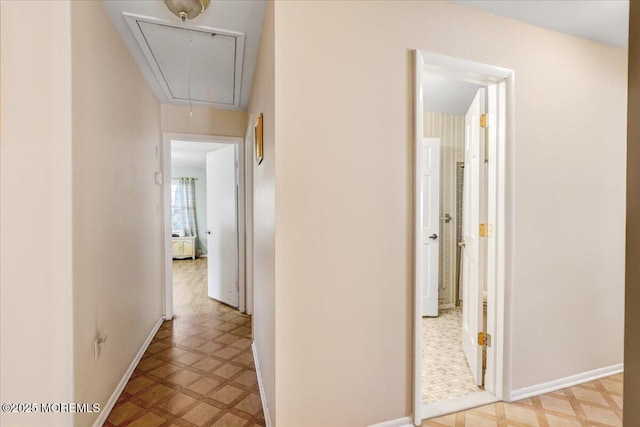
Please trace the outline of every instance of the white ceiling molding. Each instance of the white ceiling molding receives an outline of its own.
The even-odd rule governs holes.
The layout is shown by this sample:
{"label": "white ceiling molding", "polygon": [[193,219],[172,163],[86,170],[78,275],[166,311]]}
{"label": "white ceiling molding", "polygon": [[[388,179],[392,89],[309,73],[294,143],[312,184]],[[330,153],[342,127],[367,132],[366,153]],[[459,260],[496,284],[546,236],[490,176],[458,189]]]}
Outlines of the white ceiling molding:
{"label": "white ceiling molding", "polygon": [[192,104],[224,109],[240,109],[240,95],[245,37],[243,33],[215,28],[171,22],[127,13],[122,13],[125,19],[167,99],[172,103]]}

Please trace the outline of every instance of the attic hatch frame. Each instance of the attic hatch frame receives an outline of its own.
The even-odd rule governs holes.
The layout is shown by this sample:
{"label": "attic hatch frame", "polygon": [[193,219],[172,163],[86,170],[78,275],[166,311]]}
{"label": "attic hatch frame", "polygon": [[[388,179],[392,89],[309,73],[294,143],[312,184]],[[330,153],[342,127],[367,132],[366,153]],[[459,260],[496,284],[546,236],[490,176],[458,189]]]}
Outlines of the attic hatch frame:
{"label": "attic hatch frame", "polygon": [[242,79],[246,33],[227,30],[206,26],[196,26],[185,23],[171,21],[124,12],[122,14],[147,62],[167,101],[178,104],[189,105],[189,99],[174,96],[140,27],[139,22],[176,29],[229,37],[233,38],[235,42],[235,57],[233,66],[234,70],[233,97],[233,103],[212,102],[192,99],[191,104],[212,108],[232,110],[240,110]]}

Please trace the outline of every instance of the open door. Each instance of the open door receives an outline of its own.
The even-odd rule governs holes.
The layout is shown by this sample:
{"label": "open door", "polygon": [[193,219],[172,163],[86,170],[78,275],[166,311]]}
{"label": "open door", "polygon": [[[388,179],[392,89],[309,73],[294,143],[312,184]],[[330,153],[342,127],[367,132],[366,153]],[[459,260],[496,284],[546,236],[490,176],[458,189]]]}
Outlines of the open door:
{"label": "open door", "polygon": [[420,235],[421,245],[420,256],[421,280],[423,292],[422,297],[422,316],[428,316],[433,317],[438,316],[438,303],[439,249],[440,223],[439,219],[440,205],[440,138],[423,138],[419,173],[421,178],[420,183]]}
{"label": "open door", "polygon": [[208,276],[208,296],[236,308],[239,302],[238,263],[238,238],[236,149],[235,145],[229,145],[206,154],[207,208]]}
{"label": "open door", "polygon": [[480,239],[482,191],[484,183],[484,161],[483,157],[484,137],[484,131],[481,127],[480,120],[485,111],[485,89],[479,89],[465,117],[464,175],[463,198],[463,223],[462,232],[463,236],[462,261],[462,290],[463,302],[462,347],[477,385],[482,385],[482,348],[477,341],[478,332],[482,331],[483,323],[483,305],[482,290],[483,286],[481,261],[483,257],[483,246]]}

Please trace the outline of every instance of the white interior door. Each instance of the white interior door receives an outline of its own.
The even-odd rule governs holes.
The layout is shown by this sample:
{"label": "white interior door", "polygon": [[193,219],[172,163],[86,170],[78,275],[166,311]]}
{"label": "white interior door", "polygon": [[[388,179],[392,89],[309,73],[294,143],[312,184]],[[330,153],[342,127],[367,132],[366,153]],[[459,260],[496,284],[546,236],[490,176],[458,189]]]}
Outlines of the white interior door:
{"label": "white interior door", "polygon": [[482,246],[479,234],[481,218],[481,201],[484,176],[484,161],[483,157],[484,133],[480,125],[480,120],[485,108],[485,89],[479,89],[465,117],[465,144],[463,198],[463,225],[462,230],[464,245],[462,252],[462,286],[463,306],[462,346],[475,380],[478,385],[482,384],[482,347],[477,344],[477,335],[482,329],[483,312],[482,307],[483,303],[482,294],[483,281],[481,275],[483,270],[480,265],[482,258]]}
{"label": "white interior door", "polygon": [[236,149],[235,145],[229,145],[206,154],[207,208],[208,278],[208,293],[210,297],[234,307],[238,307],[239,296],[238,279],[238,241]]}
{"label": "white interior door", "polygon": [[420,204],[421,208],[420,221],[420,234],[421,246],[420,263],[421,271],[420,280],[423,285],[422,304],[422,316],[438,316],[438,283],[440,223],[439,219],[440,209],[440,138],[423,138],[422,145],[420,167]]}

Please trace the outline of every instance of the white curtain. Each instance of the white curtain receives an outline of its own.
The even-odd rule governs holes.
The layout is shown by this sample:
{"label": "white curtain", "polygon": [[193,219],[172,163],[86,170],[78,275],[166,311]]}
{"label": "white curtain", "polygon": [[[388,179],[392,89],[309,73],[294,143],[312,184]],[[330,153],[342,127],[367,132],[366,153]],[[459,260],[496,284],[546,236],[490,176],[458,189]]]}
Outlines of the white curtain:
{"label": "white curtain", "polygon": [[172,229],[174,233],[177,231],[184,236],[189,236],[198,237],[196,218],[195,189],[195,178],[177,178],[172,181]]}

